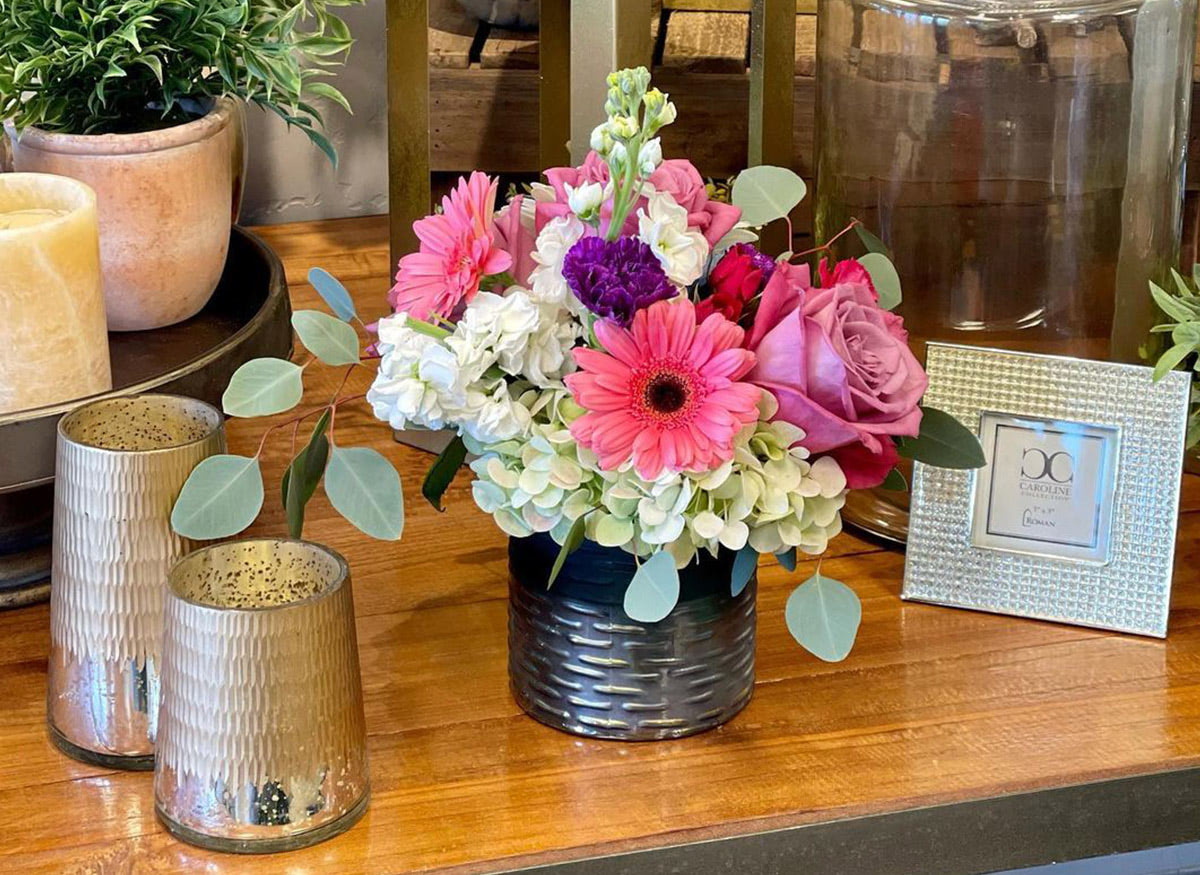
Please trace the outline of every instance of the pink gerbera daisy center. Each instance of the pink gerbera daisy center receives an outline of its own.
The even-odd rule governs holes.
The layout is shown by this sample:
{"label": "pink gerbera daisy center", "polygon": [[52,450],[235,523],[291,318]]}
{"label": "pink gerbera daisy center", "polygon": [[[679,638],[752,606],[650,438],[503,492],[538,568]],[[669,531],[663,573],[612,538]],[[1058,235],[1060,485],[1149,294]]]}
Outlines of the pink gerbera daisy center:
{"label": "pink gerbera daisy center", "polygon": [[653,361],[633,372],[631,390],[635,416],[645,422],[668,428],[686,424],[691,421],[705,393],[704,381],[701,375],[681,361],[668,359]]}

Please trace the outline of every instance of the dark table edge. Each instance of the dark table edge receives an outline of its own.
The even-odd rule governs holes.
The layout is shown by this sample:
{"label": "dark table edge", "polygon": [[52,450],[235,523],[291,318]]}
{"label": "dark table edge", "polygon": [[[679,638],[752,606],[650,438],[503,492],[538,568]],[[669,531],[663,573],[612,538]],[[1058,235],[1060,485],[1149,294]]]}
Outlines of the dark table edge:
{"label": "dark table edge", "polygon": [[545,875],[680,875],[684,873],[737,873],[741,875],[864,875],[972,875],[1147,849],[1200,840],[1200,767],[1178,770],[805,825],[591,858],[496,871]]}

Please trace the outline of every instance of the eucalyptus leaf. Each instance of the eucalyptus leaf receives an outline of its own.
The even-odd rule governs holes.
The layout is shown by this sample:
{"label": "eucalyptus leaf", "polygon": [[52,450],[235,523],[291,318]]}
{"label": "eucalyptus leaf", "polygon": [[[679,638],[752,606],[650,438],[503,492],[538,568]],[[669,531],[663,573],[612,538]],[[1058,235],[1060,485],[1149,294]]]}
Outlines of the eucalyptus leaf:
{"label": "eucalyptus leaf", "polygon": [[916,438],[904,437],[898,442],[898,451],[901,456],[937,467],[952,469],[972,469],[981,467],[987,462],[977,437],[953,417],[935,408],[923,407],[923,415],[919,433]]}
{"label": "eucalyptus leaf", "polygon": [[639,622],[656,623],[668,616],[677,604],[680,593],[680,581],[673,556],[665,550],[661,550],[640,564],[624,594],[624,610],[629,617]]}
{"label": "eucalyptus leaf", "polygon": [[365,533],[381,540],[396,540],[400,538],[404,525],[404,509],[403,494],[399,475],[389,461],[374,449],[360,447],[346,448],[334,446],[325,471],[324,489],[333,507],[351,523]]}
{"label": "eucalyptus leaf", "polygon": [[887,256],[880,253],[872,252],[859,257],[858,261],[867,271],[879,297],[879,306],[886,310],[894,310],[902,301],[902,295],[899,275],[894,266]]}
{"label": "eucalyptus leaf", "polygon": [[214,455],[200,462],[190,473],[173,507],[170,520],[173,530],[187,538],[202,540],[230,537],[246,529],[256,518],[263,504],[264,494],[261,471],[257,458],[229,455]]}
{"label": "eucalyptus leaf", "polygon": [[333,366],[349,365],[359,362],[359,339],[357,333],[351,325],[325,313],[314,310],[300,310],[293,313],[291,321],[302,344],[319,359],[326,364]]}
{"label": "eucalyptus leaf", "polygon": [[854,226],[857,235],[868,253],[878,253],[890,258],[890,251],[886,245],[882,240],[860,223]]}
{"label": "eucalyptus leaf", "polygon": [[568,556],[578,550],[585,538],[586,524],[586,515],[581,515],[573,523],[565,539],[553,564],[547,583],[547,589],[551,588],[559,575]]}
{"label": "eucalyptus leaf", "polygon": [[788,571],[795,572],[797,561],[797,551],[794,546],[789,549],[776,554],[776,558],[780,565]]}
{"label": "eucalyptus leaf", "polygon": [[329,442],[325,433],[330,420],[330,411],[326,410],[317,421],[307,443],[296,455],[285,472],[283,480],[284,504],[290,536],[294,538],[302,537],[306,505],[313,495],[326,467],[329,451]]}
{"label": "eucalyptus leaf", "polygon": [[356,316],[356,310],[351,296],[342,283],[325,270],[319,267],[309,269],[308,276],[308,281],[334,313],[344,321],[349,321]]}
{"label": "eucalyptus leaf", "polygon": [[422,485],[422,494],[432,506],[440,512],[444,510],[442,503],[442,497],[460,469],[467,454],[467,449],[461,436],[456,435],[437,457],[428,472]]}
{"label": "eucalyptus leaf", "polygon": [[732,566],[730,590],[732,596],[736,597],[743,591],[756,572],[759,558],[759,554],[748,542],[736,555]]}
{"label": "eucalyptus leaf", "polygon": [[908,484],[902,473],[897,469],[893,468],[889,473],[881,485],[882,489],[898,492],[903,492],[908,490]]}
{"label": "eucalyptus leaf", "polygon": [[222,397],[222,406],[225,414],[236,417],[253,417],[269,415],[289,410],[300,402],[303,394],[302,368],[287,360],[275,358],[258,358],[246,362],[235,371]]}
{"label": "eucalyptus leaf", "polygon": [[822,576],[819,571],[790,593],[785,609],[786,624],[793,637],[801,646],[821,659],[830,662],[838,662],[844,659],[852,649],[861,620],[861,603],[854,591],[840,581]]}
{"label": "eucalyptus leaf", "polygon": [[802,201],[806,194],[806,186],[802,178],[788,168],[764,165],[744,169],[736,178],[732,188],[732,203],[742,210],[741,220],[753,226],[761,226],[786,216]]}

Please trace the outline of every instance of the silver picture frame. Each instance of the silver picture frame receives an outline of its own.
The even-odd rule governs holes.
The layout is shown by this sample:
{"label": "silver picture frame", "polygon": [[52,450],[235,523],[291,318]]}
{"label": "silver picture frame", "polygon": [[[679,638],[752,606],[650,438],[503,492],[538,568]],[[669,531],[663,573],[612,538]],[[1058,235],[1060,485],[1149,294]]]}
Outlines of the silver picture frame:
{"label": "silver picture frame", "polygon": [[959,471],[914,463],[909,531],[902,599],[1160,637],[1166,636],[1180,496],[1182,466],[1191,380],[1187,372],[1172,372],[1156,383],[1150,367],[930,342],[925,365],[931,381],[924,402],[955,417],[980,438],[988,462],[983,468]]}

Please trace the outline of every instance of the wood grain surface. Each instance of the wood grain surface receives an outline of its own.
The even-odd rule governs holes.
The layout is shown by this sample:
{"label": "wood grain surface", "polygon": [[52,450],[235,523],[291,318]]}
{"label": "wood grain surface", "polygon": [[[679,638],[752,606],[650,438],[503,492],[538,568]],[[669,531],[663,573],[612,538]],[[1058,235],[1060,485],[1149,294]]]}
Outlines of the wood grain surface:
{"label": "wood grain surface", "polygon": [[[284,856],[247,858],[203,852],[169,838],[154,819],[151,777],[78,764],[53,750],[43,727],[48,610],[44,605],[0,614],[0,807],[7,819],[0,841],[0,871],[18,873],[317,873],[491,872],[516,866],[1006,794],[1195,766],[1200,756],[1200,478],[1186,478],[1170,634],[1166,642],[900,601],[903,556],[845,533],[835,541],[822,570],[854,587],[864,602],[857,648],[842,664],[821,663],[794,644],[784,627],[783,604],[792,586],[814,569],[811,561],[790,575],[773,563],[761,570],[758,677],[754,701],[731,725],[679,742],[628,745],[582,740],[547,729],[522,715],[507,692],[505,537],[470,501],[468,474],[459,476],[440,515],[422,501],[418,485],[430,458],[393,442],[389,430],[360,409],[338,415],[336,441],[375,446],[400,467],[405,484],[409,519],[403,542],[383,545],[358,534],[336,516],[320,493],[311,506],[306,535],[345,553],[353,569],[373,786],[372,807],[353,830],[323,845]],[[382,315],[389,271],[385,218],[273,227],[262,232],[285,260],[297,307],[315,306],[315,294],[302,282],[308,267],[320,264],[347,282],[365,319]],[[319,404],[333,393],[342,372],[313,367],[305,401]],[[282,433],[266,453],[267,496],[273,496],[290,439]],[[228,430],[232,452],[253,453],[261,425],[234,421]],[[270,500],[254,532],[282,534],[281,512]]]}

